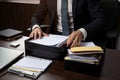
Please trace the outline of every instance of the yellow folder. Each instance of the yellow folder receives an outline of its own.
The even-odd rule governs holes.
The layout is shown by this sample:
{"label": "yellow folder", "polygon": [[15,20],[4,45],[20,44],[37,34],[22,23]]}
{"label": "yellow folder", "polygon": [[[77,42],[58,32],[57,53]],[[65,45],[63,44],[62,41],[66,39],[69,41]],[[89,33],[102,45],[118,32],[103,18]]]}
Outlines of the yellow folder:
{"label": "yellow folder", "polygon": [[101,47],[97,46],[83,46],[85,47],[79,46],[81,47],[74,47],[70,49],[72,53],[73,52],[103,52],[103,49]]}

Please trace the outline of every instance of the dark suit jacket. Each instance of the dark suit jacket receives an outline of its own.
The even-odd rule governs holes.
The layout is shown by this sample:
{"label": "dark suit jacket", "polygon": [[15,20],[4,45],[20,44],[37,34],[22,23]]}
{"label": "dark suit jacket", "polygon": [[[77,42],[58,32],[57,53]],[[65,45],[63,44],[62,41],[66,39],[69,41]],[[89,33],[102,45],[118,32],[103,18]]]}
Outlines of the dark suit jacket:
{"label": "dark suit jacket", "polygon": [[[87,32],[87,39],[90,40],[95,40],[95,37],[97,40],[97,36],[99,39],[102,34],[103,37],[105,30],[105,18],[101,8],[100,9],[99,0],[73,0],[73,5],[72,3],[73,7],[72,11],[73,13],[73,17],[74,29],[76,30],[83,27]],[[32,18],[32,25],[36,24],[41,25],[41,24],[45,17],[47,13],[49,14],[50,18],[50,32],[52,32],[56,29],[52,27],[55,27],[56,23],[57,9],[57,0],[40,0],[40,3],[38,8],[36,12]]]}

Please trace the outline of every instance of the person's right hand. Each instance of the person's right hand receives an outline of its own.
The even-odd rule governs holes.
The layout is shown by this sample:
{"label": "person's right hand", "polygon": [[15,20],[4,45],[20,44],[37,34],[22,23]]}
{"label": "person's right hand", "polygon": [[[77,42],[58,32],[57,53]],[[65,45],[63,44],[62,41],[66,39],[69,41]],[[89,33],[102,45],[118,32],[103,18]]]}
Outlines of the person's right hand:
{"label": "person's right hand", "polygon": [[38,39],[39,37],[39,39],[43,37],[41,36],[48,36],[48,34],[44,33],[40,28],[36,28],[30,33],[29,37],[31,38]]}

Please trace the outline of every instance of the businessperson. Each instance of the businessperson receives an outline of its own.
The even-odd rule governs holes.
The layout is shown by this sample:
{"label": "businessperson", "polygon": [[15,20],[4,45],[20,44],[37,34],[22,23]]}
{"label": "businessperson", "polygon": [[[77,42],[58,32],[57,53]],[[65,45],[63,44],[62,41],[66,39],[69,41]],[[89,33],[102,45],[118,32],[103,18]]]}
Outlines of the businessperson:
{"label": "businessperson", "polygon": [[[83,40],[97,42],[99,41],[100,42],[104,40],[106,30],[105,23],[105,17],[99,3],[101,1],[97,0],[67,0],[67,17],[68,21],[63,21],[67,24],[68,24],[69,32],[66,33],[69,33],[69,37],[67,41],[67,47],[70,46],[70,47],[79,46],[81,41]],[[38,38],[42,38],[42,36],[46,36],[50,33],[57,34],[55,33],[60,33],[62,34],[65,30],[63,26],[64,23],[61,21],[66,19],[64,15],[64,19],[63,18],[63,14],[66,14],[61,12],[63,12],[62,8],[64,2],[62,3],[63,0],[40,0],[40,2],[38,8],[32,17],[31,21],[32,25],[32,31],[29,36],[30,37],[34,38],[34,39]],[[46,33],[42,31],[40,27],[42,23],[42,22],[47,14],[49,14],[50,20],[50,26],[49,33]],[[65,25],[66,28],[68,26],[66,25]]]}

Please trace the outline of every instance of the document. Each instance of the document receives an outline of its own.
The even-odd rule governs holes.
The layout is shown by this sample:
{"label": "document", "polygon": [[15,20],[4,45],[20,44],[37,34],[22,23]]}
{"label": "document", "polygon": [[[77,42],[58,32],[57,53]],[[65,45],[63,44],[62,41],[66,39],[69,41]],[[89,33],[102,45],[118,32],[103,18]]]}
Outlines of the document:
{"label": "document", "polygon": [[11,66],[8,70],[10,72],[16,73],[20,75],[27,76],[27,77],[36,78],[44,71],[45,71],[45,70],[52,62],[52,60],[51,60],[40,58],[29,56],[27,56],[23,58],[16,63]]}
{"label": "document", "polygon": [[65,57],[65,60],[70,60],[77,61],[90,64],[99,64],[99,61],[101,57],[102,56],[98,54],[103,54],[103,50],[100,46],[96,46],[93,42],[81,42],[80,46],[79,47],[75,47],[68,49],[68,56]]}
{"label": "document", "polygon": [[81,56],[70,56],[72,57],[68,56],[70,57],[66,56],[65,59],[66,60],[71,60],[81,62],[91,64],[98,64],[99,62],[99,60],[97,58],[93,57]]}
{"label": "document", "polygon": [[97,46],[92,42],[81,42],[80,46],[78,47],[74,47],[70,49],[68,49],[68,53],[71,55],[77,55],[90,54],[103,53],[103,51],[101,47]]}
{"label": "document", "polygon": [[68,51],[69,55],[83,55],[87,54],[85,55],[89,54],[87,55],[92,54],[96,54],[103,53],[103,51],[91,51],[83,52],[85,51],[81,52],[72,52],[69,48]]}
{"label": "document", "polygon": [[80,46],[94,46],[96,45],[92,42],[82,42],[81,41]]}
{"label": "document", "polygon": [[72,53],[73,52],[101,52],[102,54],[103,51],[101,47],[97,46],[84,46],[86,47],[82,46],[84,47],[81,46],[79,47],[74,47],[70,49]]}
{"label": "document", "polygon": [[59,47],[62,43],[63,45],[63,41],[65,43],[68,37],[69,36],[65,36],[59,35],[49,34],[49,36],[44,36],[40,39],[32,40],[30,40],[30,42],[43,45],[50,46],[58,46]]}

